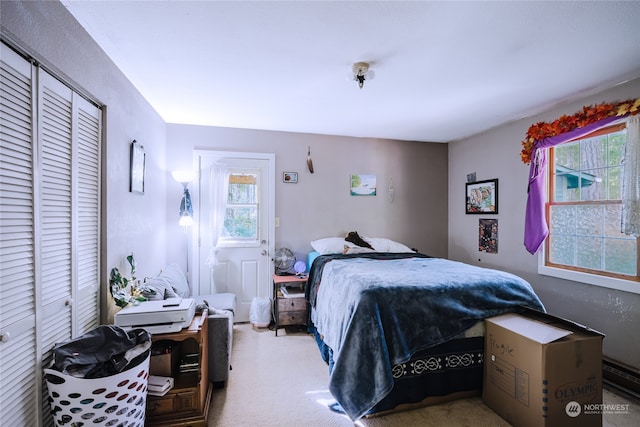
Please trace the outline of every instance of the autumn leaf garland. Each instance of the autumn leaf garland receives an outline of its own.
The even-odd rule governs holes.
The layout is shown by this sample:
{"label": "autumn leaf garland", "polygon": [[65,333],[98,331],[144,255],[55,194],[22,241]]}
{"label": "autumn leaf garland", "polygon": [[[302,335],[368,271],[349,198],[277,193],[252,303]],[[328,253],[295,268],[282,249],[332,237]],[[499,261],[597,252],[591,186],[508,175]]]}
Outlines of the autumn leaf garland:
{"label": "autumn leaf garland", "polygon": [[531,126],[528,130],[525,138],[521,143],[523,147],[520,155],[523,163],[530,164],[535,141],[555,136],[596,122],[603,119],[614,116],[635,115],[640,113],[640,98],[613,103],[603,103],[595,105],[582,107],[583,109],[570,116],[564,115],[552,122],[539,122]]}

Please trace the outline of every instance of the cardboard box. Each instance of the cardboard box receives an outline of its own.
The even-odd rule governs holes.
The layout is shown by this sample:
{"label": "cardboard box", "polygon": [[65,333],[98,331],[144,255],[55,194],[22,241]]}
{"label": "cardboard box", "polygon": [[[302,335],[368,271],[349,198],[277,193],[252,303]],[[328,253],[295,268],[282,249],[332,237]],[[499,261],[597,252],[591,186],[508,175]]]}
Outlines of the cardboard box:
{"label": "cardboard box", "polygon": [[176,361],[174,356],[176,351],[177,343],[169,340],[162,340],[153,343],[151,350],[151,353],[149,371],[150,375],[166,377],[172,377],[176,365]]}
{"label": "cardboard box", "polygon": [[172,357],[172,353],[165,354],[160,354],[151,356],[150,359],[149,373],[156,376],[171,377],[172,375],[172,368],[173,364]]}
{"label": "cardboard box", "polygon": [[603,334],[570,321],[530,310],[519,314],[507,314],[487,319],[486,324],[483,396],[483,402],[514,426],[602,426],[602,346]]}

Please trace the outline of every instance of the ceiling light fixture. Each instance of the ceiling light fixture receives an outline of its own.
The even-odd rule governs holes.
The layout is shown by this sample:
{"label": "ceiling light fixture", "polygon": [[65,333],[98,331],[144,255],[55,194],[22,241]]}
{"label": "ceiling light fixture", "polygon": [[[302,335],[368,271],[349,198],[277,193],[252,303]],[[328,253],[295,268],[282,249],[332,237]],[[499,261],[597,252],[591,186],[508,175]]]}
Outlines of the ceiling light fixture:
{"label": "ceiling light fixture", "polygon": [[352,65],[352,71],[353,75],[352,80],[357,81],[360,89],[362,89],[364,85],[365,80],[370,80],[375,78],[375,74],[373,70],[370,69],[370,64],[365,62],[358,62]]}

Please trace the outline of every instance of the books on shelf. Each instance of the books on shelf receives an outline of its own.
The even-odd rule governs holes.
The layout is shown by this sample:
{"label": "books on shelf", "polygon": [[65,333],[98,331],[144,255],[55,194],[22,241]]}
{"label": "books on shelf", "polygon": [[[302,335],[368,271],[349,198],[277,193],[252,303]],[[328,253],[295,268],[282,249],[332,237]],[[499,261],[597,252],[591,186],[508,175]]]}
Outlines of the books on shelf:
{"label": "books on shelf", "polygon": [[286,298],[304,298],[305,294],[301,289],[297,288],[288,288],[284,286],[280,286],[280,291],[283,297]]}
{"label": "books on shelf", "polygon": [[160,376],[154,375],[149,375],[147,391],[149,395],[158,396],[163,396],[173,387],[174,383],[174,379],[171,377]]}
{"label": "books on shelf", "polygon": [[199,359],[199,353],[191,353],[189,354],[185,354],[178,367],[181,374],[186,373],[195,372],[199,372],[200,368]]}

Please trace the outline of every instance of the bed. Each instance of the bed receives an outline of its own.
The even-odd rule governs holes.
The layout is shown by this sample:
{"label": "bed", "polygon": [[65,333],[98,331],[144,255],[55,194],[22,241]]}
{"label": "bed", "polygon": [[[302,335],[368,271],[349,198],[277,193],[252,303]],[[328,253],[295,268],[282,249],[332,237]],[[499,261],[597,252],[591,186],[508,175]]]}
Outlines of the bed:
{"label": "bed", "polygon": [[339,407],[354,421],[364,416],[424,403],[429,398],[435,403],[438,399],[479,394],[482,386],[482,366],[484,350],[483,319],[507,312],[516,312],[527,308],[544,311],[544,306],[526,281],[512,274],[425,255],[401,247],[392,252],[381,252],[374,250],[356,250],[345,253],[312,253],[306,296],[310,306],[309,330],[315,335],[322,358],[329,364],[329,388]]}

